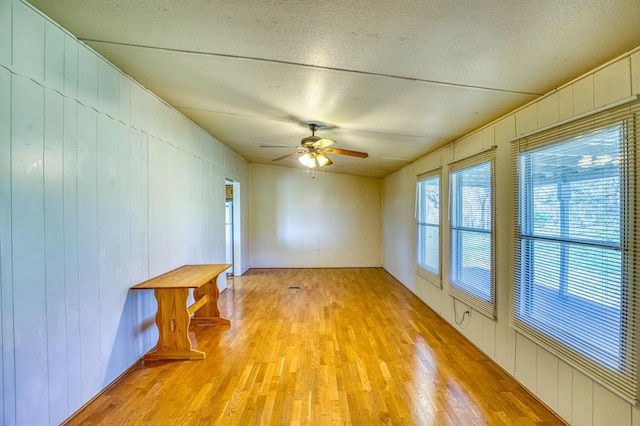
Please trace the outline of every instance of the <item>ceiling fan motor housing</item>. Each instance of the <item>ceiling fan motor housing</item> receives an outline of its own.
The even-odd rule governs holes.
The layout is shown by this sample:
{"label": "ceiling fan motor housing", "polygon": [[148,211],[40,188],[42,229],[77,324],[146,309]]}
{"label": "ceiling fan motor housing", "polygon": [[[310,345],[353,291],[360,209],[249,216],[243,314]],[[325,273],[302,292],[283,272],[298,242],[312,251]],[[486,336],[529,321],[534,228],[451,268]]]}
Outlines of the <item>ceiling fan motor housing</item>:
{"label": "ceiling fan motor housing", "polygon": [[319,137],[317,136],[312,135],[314,136],[309,136],[304,138],[301,140],[301,144],[306,147],[313,144],[322,138]]}

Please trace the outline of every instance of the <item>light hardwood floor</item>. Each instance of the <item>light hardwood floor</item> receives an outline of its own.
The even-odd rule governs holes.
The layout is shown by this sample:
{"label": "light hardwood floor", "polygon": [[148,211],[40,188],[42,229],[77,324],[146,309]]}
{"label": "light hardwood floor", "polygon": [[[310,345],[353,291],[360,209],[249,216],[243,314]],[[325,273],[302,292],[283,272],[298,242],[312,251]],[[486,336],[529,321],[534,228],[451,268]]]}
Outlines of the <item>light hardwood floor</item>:
{"label": "light hardwood floor", "polygon": [[232,326],[192,327],[192,338],[207,355],[205,361],[149,362],[138,366],[74,417],[68,424],[267,425],[381,424],[404,425],[554,425],[563,423],[422,302],[381,268],[355,268],[348,269],[255,269],[229,283],[231,287],[222,293],[219,304],[222,315],[232,320]]}

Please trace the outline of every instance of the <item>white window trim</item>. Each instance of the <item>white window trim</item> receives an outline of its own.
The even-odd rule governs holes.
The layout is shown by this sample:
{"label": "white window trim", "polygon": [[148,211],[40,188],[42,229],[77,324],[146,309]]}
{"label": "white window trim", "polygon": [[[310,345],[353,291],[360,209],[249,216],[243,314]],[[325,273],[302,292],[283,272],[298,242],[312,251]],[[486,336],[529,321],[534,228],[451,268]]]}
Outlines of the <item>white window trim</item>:
{"label": "white window trim", "polygon": [[[442,269],[443,265],[442,236],[443,211],[442,206],[442,181],[442,167],[438,167],[438,168],[428,171],[417,176],[416,185],[416,203],[415,216],[416,224],[415,241],[416,253],[415,257],[416,267],[416,274],[431,284],[438,288],[442,288]],[[420,182],[434,177],[439,177],[439,205],[440,203],[438,230],[439,235],[438,248],[438,272],[437,274],[430,270],[423,268],[417,261],[418,257],[419,235],[418,231],[420,226],[418,222],[419,195],[418,190]]]}
{"label": "white window trim", "polygon": [[[493,320],[496,320],[496,249],[497,234],[496,223],[496,195],[495,168],[496,146],[492,146],[476,154],[449,164],[449,204],[448,208],[449,220],[449,247],[448,260],[449,272],[448,276],[449,288],[449,294],[454,298],[468,305],[475,310]],[[455,254],[453,248],[454,241],[452,236],[453,230],[453,225],[452,215],[454,211],[452,198],[454,189],[451,184],[451,178],[452,174],[460,170],[475,166],[475,165],[490,162],[491,188],[491,231],[490,235],[491,241],[491,251],[490,258],[491,264],[490,279],[491,283],[490,296],[490,300],[487,301],[460,287],[455,284],[452,279],[452,266],[451,259]]]}

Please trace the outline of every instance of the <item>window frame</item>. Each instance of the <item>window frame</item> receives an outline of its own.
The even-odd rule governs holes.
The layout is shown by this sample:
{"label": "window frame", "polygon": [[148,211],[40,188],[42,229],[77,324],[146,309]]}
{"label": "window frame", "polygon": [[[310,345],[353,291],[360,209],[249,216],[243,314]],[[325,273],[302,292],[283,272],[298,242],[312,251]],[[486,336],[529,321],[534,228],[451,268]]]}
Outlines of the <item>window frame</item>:
{"label": "window frame", "polygon": [[[496,147],[492,146],[482,152],[449,164],[449,272],[448,276],[449,286],[449,293],[453,298],[461,301],[492,320],[496,320],[496,241],[497,236],[496,221],[496,200],[495,157]],[[463,205],[457,205],[463,202],[461,198],[456,200],[459,191],[453,178],[460,172],[484,164],[489,164],[490,208],[490,221],[491,225],[489,231],[466,227],[460,224]],[[481,297],[467,285],[463,282],[455,280],[455,265],[459,263],[462,258],[462,245],[457,242],[464,232],[475,232],[488,233],[490,250],[489,257],[490,268],[489,273],[489,294],[487,299]]]}
{"label": "window frame", "polygon": [[[640,158],[639,142],[640,126],[640,102],[636,102],[636,96],[625,101],[537,132],[512,139],[512,156],[515,228],[514,239],[514,287],[512,291],[510,305],[510,324],[512,328],[561,358],[577,369],[630,402],[637,403],[640,399],[640,381],[638,377],[639,319],[640,272],[633,259],[640,255],[640,234],[638,229],[634,229],[634,218],[640,213],[637,183],[640,179],[640,168],[636,164]],[[585,331],[573,333],[571,343],[566,343],[547,325],[536,325],[533,314],[521,314],[520,310],[529,308],[534,283],[529,281],[535,276],[532,254],[534,241],[544,241],[545,236],[536,236],[532,229],[535,197],[535,182],[526,182],[526,164],[523,156],[542,150],[581,140],[587,141],[591,132],[601,131],[619,125],[619,147],[622,160],[619,172],[620,245],[609,244],[604,236],[597,242],[571,237],[549,239],[560,246],[595,247],[604,250],[620,250],[619,280],[620,296],[619,314],[620,320],[618,351],[619,365],[613,365],[607,361],[607,355],[594,356],[594,349],[590,349],[590,342],[580,343]],[[606,346],[606,337],[598,336],[600,348]],[[562,281],[560,276],[557,291],[561,297]],[[562,267],[559,257],[558,269]]]}
{"label": "window frame", "polygon": [[[416,222],[416,254],[415,258],[416,264],[416,273],[430,283],[442,289],[442,219],[443,212],[442,205],[442,178],[441,167],[438,168],[424,173],[417,176],[416,189],[416,212],[415,216]],[[431,180],[437,178],[438,180],[438,200],[439,208],[438,221],[437,225],[420,222],[420,213],[422,205],[422,194],[420,190],[421,183]],[[437,247],[438,251],[437,272],[427,266],[420,263],[421,252],[420,229],[421,226],[432,227],[437,227],[438,238]]]}

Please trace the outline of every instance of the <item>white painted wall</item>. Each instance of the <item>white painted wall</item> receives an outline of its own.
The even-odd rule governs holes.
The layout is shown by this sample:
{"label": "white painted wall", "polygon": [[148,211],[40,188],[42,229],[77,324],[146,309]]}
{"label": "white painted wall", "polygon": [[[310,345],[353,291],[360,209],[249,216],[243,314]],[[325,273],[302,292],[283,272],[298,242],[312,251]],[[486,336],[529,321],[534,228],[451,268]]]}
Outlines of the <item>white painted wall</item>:
{"label": "white painted wall", "polygon": [[[154,325],[155,299],[150,291],[128,291],[132,285],[186,263],[224,263],[224,177],[231,178],[248,190],[249,171],[247,162],[109,64],[105,60],[29,6],[17,0],[0,0],[0,334],[3,340],[0,355],[0,424],[59,424],[134,363],[157,342]],[[248,207],[242,217],[244,270],[248,269]],[[241,204],[248,206],[249,196],[243,195]]]}
{"label": "white painted wall", "polygon": [[381,266],[381,224],[382,200],[380,179],[330,173],[317,172],[314,178],[302,168],[297,169],[255,164],[251,164],[251,197],[250,201],[251,267],[358,267]]}
{"label": "white painted wall", "polygon": [[[514,239],[513,184],[511,172],[509,140],[517,136],[558,122],[640,93],[640,51],[635,51],[606,65],[479,130],[419,160],[384,179],[383,215],[384,229],[384,267],[504,369],[571,425],[640,425],[640,410],[625,401],[557,357],[513,330],[509,325],[509,294],[514,260],[513,255]],[[496,162],[497,237],[497,321],[493,321],[478,313],[474,313],[459,326],[455,323],[452,300],[448,293],[449,256],[448,221],[442,224],[443,289],[437,288],[415,273],[415,253],[416,229],[413,208],[417,175],[442,166],[442,194],[448,194],[448,164],[479,152],[493,145],[497,145]],[[442,202],[443,218],[448,218],[448,202]]]}

